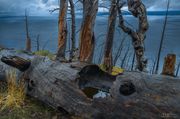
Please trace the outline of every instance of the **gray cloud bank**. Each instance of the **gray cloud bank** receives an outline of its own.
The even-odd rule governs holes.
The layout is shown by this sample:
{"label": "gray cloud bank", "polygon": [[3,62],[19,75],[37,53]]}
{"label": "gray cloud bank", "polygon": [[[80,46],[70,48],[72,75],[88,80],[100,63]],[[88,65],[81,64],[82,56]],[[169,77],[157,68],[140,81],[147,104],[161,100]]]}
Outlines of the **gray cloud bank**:
{"label": "gray cloud bank", "polygon": [[[0,0],[0,14],[18,15],[24,15],[25,8],[26,9],[29,11],[29,15],[46,15],[50,15],[49,10],[54,8],[58,7],[58,0]],[[147,7],[149,11],[162,10],[166,10],[167,0],[142,0]],[[173,10],[180,10],[180,0],[171,0],[170,9]]]}

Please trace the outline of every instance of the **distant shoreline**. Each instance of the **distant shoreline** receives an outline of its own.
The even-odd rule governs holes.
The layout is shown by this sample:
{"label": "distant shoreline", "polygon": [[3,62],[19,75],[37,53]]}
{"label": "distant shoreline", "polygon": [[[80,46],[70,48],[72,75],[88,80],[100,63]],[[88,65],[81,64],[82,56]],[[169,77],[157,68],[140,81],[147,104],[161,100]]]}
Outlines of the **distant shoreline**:
{"label": "distant shoreline", "polygon": [[[162,16],[166,15],[166,11],[147,11],[147,15],[150,16]],[[15,17],[25,17],[22,15],[11,15],[8,13],[6,13],[0,12],[0,18]],[[168,15],[171,16],[179,16],[180,14],[180,10],[170,10],[172,11],[168,11]],[[97,16],[104,16],[109,14],[109,12],[98,12]],[[46,16],[41,16],[44,17],[54,17],[58,15],[59,14],[54,13],[56,14],[50,14]],[[127,11],[125,11],[124,10],[123,15],[131,15],[131,13]],[[82,13],[81,12],[77,12],[76,15],[82,15]],[[41,17],[37,15],[38,16],[33,16],[36,17]]]}

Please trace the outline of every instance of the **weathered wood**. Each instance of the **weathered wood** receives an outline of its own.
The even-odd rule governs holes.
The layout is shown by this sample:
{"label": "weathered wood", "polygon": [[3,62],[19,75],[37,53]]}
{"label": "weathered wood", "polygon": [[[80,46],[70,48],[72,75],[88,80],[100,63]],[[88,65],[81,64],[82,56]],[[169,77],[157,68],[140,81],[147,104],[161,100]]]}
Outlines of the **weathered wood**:
{"label": "weathered wood", "polygon": [[118,6],[117,8],[117,4],[119,4],[119,0],[112,0],[111,3],[110,14],[108,20],[108,26],[106,40],[105,48],[104,57],[103,63],[105,70],[109,72],[110,74],[112,71],[113,63],[112,54],[112,50],[114,35],[115,28],[116,24],[117,10]]}
{"label": "weathered wood", "polygon": [[8,57],[2,57],[1,60],[3,62],[20,70],[20,71],[24,71],[28,69],[30,67],[31,63],[31,62],[22,58],[15,56],[10,56]]}
{"label": "weathered wood", "polygon": [[[0,58],[4,54],[8,59],[7,55],[15,55],[23,57],[25,59],[31,59],[31,64],[29,68],[24,72],[22,74],[26,80],[27,86],[27,93],[31,96],[37,98],[45,103],[50,105],[54,108],[62,110],[66,110],[68,113],[82,116],[84,118],[92,118],[94,119],[105,118],[109,119],[130,118],[163,118],[164,115],[170,115],[170,118],[180,118],[180,90],[179,86],[180,84],[180,80],[177,78],[167,76],[153,75],[149,75],[145,73],[135,72],[124,72],[123,74],[116,77],[110,75],[100,70],[98,66],[94,65],[83,64],[74,62],[75,63],[61,63],[57,61],[52,61],[47,58],[43,57],[32,56],[23,54],[19,54],[15,52],[2,50],[0,53]],[[90,99],[84,94],[82,90],[87,87],[90,87],[103,90],[109,93],[109,97],[101,98]],[[7,71],[6,65],[0,61],[0,73],[2,69]],[[16,60],[12,60],[13,62]]]}
{"label": "weathered wood", "polygon": [[162,74],[165,75],[176,76],[174,75],[175,73],[175,69],[176,59],[176,55],[174,54],[169,54],[164,58],[164,62]]}
{"label": "weathered wood", "polygon": [[80,50],[79,57],[80,61],[88,62],[92,62],[94,51],[95,40],[94,31],[94,27],[96,16],[98,9],[98,0],[83,0],[83,20],[80,33]]}
{"label": "weathered wood", "polygon": [[180,63],[179,61],[176,72],[176,76],[177,78],[180,68]]}
{"label": "weathered wood", "polygon": [[27,11],[25,11],[25,17],[26,31],[26,51],[31,51],[31,40],[29,34],[28,20]]}
{"label": "weathered wood", "polygon": [[134,49],[136,55],[136,59],[137,63],[136,68],[137,69],[140,71],[144,71],[146,67],[147,63],[147,59],[144,58],[144,41],[146,36],[145,34],[148,29],[148,22],[147,18],[146,9],[145,5],[143,4],[141,0],[127,0],[128,4],[128,8],[130,12],[131,12],[134,17],[138,18],[139,24],[139,28],[136,30],[134,30],[127,26],[126,25],[124,22],[124,20],[121,9],[124,5],[124,3],[120,4],[118,9],[119,19],[119,26],[123,31],[131,36]]}
{"label": "weathered wood", "polygon": [[69,0],[70,8],[71,8],[70,12],[71,16],[71,47],[70,56],[70,60],[74,59],[75,55],[75,49],[76,49],[75,45],[76,39],[75,34],[76,36],[75,32],[76,34],[76,28],[75,15],[75,11],[74,4],[73,0]]}
{"label": "weathered wood", "polygon": [[66,0],[60,0],[60,6],[59,4],[60,8],[59,13],[58,30],[58,49],[56,59],[64,59],[65,57],[65,53],[67,38],[67,25],[66,21],[67,13],[68,5],[68,1]]}

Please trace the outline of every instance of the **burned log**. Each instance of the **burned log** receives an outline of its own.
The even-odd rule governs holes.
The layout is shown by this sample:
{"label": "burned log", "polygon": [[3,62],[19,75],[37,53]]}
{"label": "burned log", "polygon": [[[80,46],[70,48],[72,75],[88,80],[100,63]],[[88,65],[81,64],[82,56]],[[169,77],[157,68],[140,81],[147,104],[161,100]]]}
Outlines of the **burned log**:
{"label": "burned log", "polygon": [[[171,119],[172,118],[180,118],[180,89],[179,87],[180,81],[173,77],[156,75],[149,75],[145,73],[135,72],[125,72],[118,76],[112,76],[107,73],[102,71],[98,66],[79,62],[65,63],[61,63],[57,61],[51,61],[45,57],[35,56],[20,55],[14,52],[6,53],[9,51],[1,51],[0,56],[3,62],[7,63],[9,65],[13,64],[18,61],[22,58],[26,61],[31,63],[28,69],[22,72],[23,77],[26,81],[27,85],[27,94],[40,100],[50,105],[54,108],[61,110],[63,110],[68,113],[78,115],[84,118],[91,118],[95,119],[104,118],[110,119],[123,118],[167,118],[163,116],[169,115]],[[103,98],[88,98],[82,90],[87,87],[90,87],[107,92],[109,94]],[[8,66],[0,61],[0,65],[3,69]],[[13,60],[7,55],[16,56]],[[8,60],[8,62],[4,61]]]}

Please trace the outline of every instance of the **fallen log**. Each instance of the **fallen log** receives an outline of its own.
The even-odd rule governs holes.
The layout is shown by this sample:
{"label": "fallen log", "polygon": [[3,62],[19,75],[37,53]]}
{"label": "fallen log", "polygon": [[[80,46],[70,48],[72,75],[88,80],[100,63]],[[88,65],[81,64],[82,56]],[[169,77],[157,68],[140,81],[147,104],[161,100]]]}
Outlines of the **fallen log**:
{"label": "fallen log", "polygon": [[[121,75],[117,76],[112,76],[107,73],[103,72],[98,66],[94,65],[87,64],[79,62],[66,63],[62,63],[58,61],[52,61],[44,57],[27,55],[28,54],[18,54],[13,51],[1,51],[0,54],[1,59],[4,63],[0,62],[0,67],[4,67],[0,70],[4,69],[7,70],[5,63],[9,65],[18,64],[15,62],[22,62],[19,64],[29,64],[29,67],[20,74],[26,81],[27,85],[27,94],[38,99],[55,108],[70,114],[78,115],[84,118],[88,118],[99,119],[103,118],[107,119],[132,118],[180,118],[180,87],[179,89],[180,82],[179,78],[176,78],[168,76],[153,75],[149,75],[145,73],[137,72],[125,72]],[[90,87],[107,92],[109,95],[103,98],[96,98],[92,99],[87,97],[85,93],[82,90],[87,87]],[[18,65],[12,65],[19,69]],[[7,54],[3,53],[6,52]]]}

